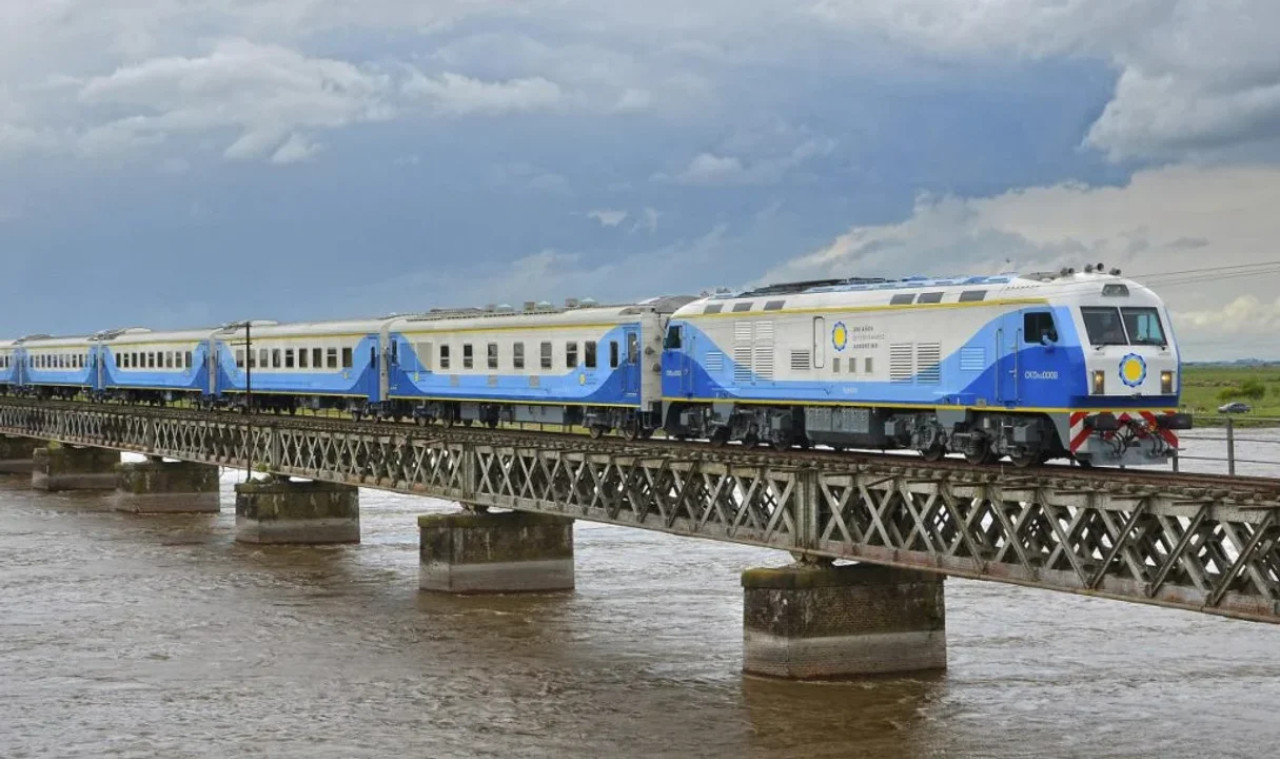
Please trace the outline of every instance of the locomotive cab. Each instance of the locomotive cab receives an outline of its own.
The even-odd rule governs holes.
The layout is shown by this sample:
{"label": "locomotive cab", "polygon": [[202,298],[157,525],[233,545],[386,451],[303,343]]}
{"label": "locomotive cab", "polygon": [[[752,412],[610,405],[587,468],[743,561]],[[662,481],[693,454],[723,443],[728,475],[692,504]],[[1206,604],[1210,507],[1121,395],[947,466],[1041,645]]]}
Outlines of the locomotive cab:
{"label": "locomotive cab", "polygon": [[1077,461],[1087,464],[1132,465],[1163,463],[1177,448],[1176,430],[1191,428],[1190,415],[1176,413],[1180,379],[1180,362],[1167,311],[1159,299],[1146,287],[1109,276],[1092,294],[1082,295],[1071,310],[1079,336],[1083,381],[1076,389],[1067,438],[1071,453]]}

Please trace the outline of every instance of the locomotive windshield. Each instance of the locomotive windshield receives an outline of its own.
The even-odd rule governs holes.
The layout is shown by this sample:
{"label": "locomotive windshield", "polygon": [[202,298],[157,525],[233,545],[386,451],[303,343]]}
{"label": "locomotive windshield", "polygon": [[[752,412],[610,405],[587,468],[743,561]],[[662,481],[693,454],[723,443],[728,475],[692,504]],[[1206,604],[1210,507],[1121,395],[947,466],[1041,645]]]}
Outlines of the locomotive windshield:
{"label": "locomotive windshield", "polygon": [[1121,322],[1118,309],[1113,307],[1082,307],[1081,312],[1091,345],[1126,345],[1127,341],[1122,322]]}
{"label": "locomotive windshield", "polygon": [[1167,344],[1157,309],[1149,307],[1140,308],[1136,307],[1130,308],[1126,307],[1121,309],[1126,330],[1131,344],[1138,345],[1158,345],[1162,346]]}
{"label": "locomotive windshield", "polygon": [[1097,346],[1112,345],[1157,345],[1162,346],[1167,344],[1157,309],[1152,307],[1128,307],[1124,308],[1104,307],[1082,307],[1081,312],[1091,345]]}

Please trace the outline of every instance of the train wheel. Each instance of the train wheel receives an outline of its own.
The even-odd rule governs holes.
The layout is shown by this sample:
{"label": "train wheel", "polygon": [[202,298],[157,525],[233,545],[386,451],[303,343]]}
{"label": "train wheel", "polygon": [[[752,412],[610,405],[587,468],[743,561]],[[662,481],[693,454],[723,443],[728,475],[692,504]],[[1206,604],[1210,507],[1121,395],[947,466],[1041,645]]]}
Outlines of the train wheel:
{"label": "train wheel", "polygon": [[1042,460],[1042,455],[1038,452],[1033,451],[1031,452],[1025,452],[1018,454],[1010,454],[1010,462],[1017,468],[1027,468],[1031,466],[1040,464]]}
{"label": "train wheel", "polygon": [[755,447],[759,445],[759,437],[754,431],[746,434],[742,440],[742,445],[746,447]]}
{"label": "train wheel", "polygon": [[621,432],[624,439],[628,441],[636,441],[641,435],[641,429],[638,421],[632,421],[624,424],[621,428]]}
{"label": "train wheel", "polygon": [[790,450],[792,446],[791,439],[784,437],[774,437],[769,442],[770,446],[776,451],[780,452]]}
{"label": "train wheel", "polygon": [[729,442],[730,436],[730,431],[728,427],[718,427],[711,433],[709,440],[712,445],[718,447],[723,447]]}
{"label": "train wheel", "polygon": [[606,430],[604,426],[600,425],[593,425],[589,427],[589,434],[592,439],[600,439],[605,434]]}
{"label": "train wheel", "polygon": [[979,450],[970,449],[966,449],[964,453],[965,459],[970,465],[977,466],[988,465],[995,462],[995,455],[988,447],[984,446]]}
{"label": "train wheel", "polygon": [[925,461],[930,462],[936,462],[942,460],[946,454],[946,450],[944,446],[936,444],[920,451],[921,454]]}

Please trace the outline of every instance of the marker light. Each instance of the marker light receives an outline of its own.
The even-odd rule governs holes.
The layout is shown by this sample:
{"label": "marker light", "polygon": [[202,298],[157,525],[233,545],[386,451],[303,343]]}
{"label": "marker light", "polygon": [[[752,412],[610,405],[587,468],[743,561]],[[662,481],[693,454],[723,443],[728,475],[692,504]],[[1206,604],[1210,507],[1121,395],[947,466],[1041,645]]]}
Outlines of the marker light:
{"label": "marker light", "polygon": [[1104,394],[1105,390],[1105,371],[1101,370],[1096,370],[1093,372],[1092,393],[1097,395]]}
{"label": "marker light", "polygon": [[1162,371],[1160,376],[1161,384],[1161,392],[1164,394],[1172,394],[1174,391],[1174,379],[1172,371]]}

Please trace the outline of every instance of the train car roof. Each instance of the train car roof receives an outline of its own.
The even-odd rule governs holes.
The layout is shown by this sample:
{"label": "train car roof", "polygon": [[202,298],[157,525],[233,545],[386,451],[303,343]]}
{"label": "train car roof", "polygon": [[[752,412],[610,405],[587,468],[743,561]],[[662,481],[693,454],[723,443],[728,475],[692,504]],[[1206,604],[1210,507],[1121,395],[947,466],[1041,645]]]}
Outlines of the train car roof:
{"label": "train car roof", "polygon": [[116,346],[161,343],[166,342],[188,342],[204,340],[208,338],[215,329],[211,327],[164,331],[155,331],[143,328],[131,328],[123,330],[114,330],[96,335],[97,340],[109,346]]}
{"label": "train car roof", "polygon": [[37,335],[18,339],[15,343],[26,349],[44,349],[78,347],[87,347],[92,339],[92,335],[58,336]]}
{"label": "train car roof", "polygon": [[696,298],[692,296],[663,296],[630,303],[598,306],[594,305],[558,308],[547,305],[524,311],[473,309],[443,310],[397,317],[391,323],[391,329],[404,332],[503,329],[526,326],[570,326],[605,323],[625,323],[644,313],[671,313]]}
{"label": "train car roof", "polygon": [[[360,335],[379,332],[391,318],[377,318],[287,323],[263,322],[255,322],[250,325],[250,339],[261,337],[266,338],[305,336],[315,337],[322,336],[331,337]],[[243,338],[245,332],[244,323],[222,327],[215,331],[213,337],[223,340]]]}

